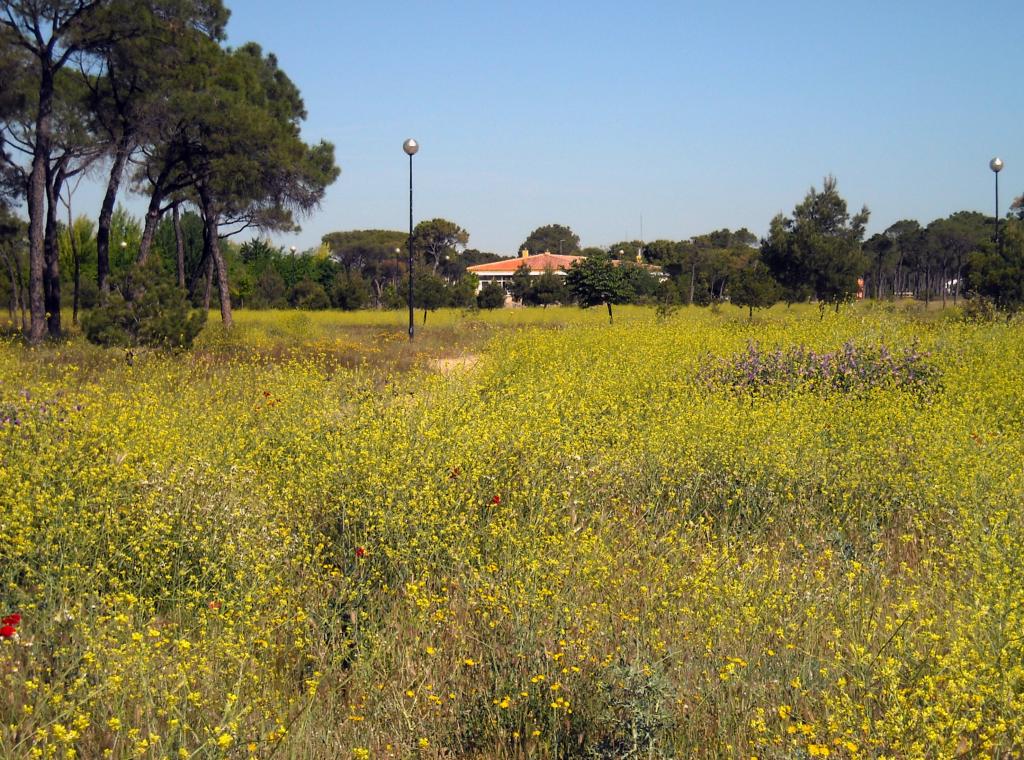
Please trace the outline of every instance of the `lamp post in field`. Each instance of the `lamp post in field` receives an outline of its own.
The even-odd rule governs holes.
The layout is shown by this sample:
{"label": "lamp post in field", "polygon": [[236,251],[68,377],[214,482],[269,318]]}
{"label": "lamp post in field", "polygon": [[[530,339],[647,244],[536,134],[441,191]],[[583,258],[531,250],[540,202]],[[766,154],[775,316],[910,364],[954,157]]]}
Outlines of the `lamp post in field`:
{"label": "lamp post in field", "polygon": [[408,250],[408,304],[409,320],[408,331],[410,342],[414,337],[414,312],[413,289],[413,171],[413,157],[419,150],[418,142],[414,139],[410,138],[403,143],[403,149],[409,158],[409,234],[407,246]]}
{"label": "lamp post in field", "polygon": [[1005,165],[1000,158],[996,157],[990,161],[989,166],[995,176],[995,231],[996,237],[999,247],[1000,257],[1003,252],[1002,239],[1000,232],[999,196],[998,175]]}

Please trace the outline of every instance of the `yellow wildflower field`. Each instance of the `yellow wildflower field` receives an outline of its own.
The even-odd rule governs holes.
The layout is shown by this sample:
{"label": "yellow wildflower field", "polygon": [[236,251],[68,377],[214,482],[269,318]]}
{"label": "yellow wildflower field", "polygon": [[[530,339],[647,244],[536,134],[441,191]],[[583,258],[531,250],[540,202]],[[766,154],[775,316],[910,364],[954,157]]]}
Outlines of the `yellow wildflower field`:
{"label": "yellow wildflower field", "polygon": [[968,324],[955,317],[860,305],[839,312],[777,307],[749,321],[739,309],[682,309],[668,316],[638,307],[617,309],[614,327],[598,312],[564,309],[432,314],[414,345],[405,343],[402,314],[240,313],[230,335],[209,326],[192,353],[177,355],[97,349],[80,340],[32,349],[8,339],[0,345],[0,616],[7,617],[0,647],[0,757],[55,758],[754,757],[902,758],[1018,755],[1024,747],[1024,341],[1021,323]]}

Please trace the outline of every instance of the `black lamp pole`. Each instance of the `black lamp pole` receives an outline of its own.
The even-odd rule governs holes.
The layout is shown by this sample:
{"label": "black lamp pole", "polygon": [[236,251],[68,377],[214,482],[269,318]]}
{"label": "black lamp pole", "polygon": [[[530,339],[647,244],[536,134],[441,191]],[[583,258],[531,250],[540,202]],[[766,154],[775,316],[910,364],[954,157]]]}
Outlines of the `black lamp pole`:
{"label": "black lamp pole", "polygon": [[1003,169],[1004,163],[1000,158],[996,157],[991,160],[989,165],[995,176],[995,233],[999,248],[1000,258],[1003,254],[1003,244],[1000,233],[999,192],[998,187],[998,180],[999,172]]}
{"label": "black lamp pole", "polygon": [[413,286],[413,269],[414,263],[413,252],[413,157],[420,147],[415,139],[409,138],[404,142],[403,149],[409,158],[409,234],[407,246],[408,250],[408,302],[409,322],[408,331],[410,342],[414,337],[414,309]]}

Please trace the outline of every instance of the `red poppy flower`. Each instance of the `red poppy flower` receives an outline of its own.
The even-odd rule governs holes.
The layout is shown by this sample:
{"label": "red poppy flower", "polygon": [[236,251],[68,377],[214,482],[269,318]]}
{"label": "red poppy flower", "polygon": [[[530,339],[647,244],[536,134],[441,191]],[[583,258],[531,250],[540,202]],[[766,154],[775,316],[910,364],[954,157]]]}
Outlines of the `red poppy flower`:
{"label": "red poppy flower", "polygon": [[0,638],[8,639],[13,637],[17,633],[16,629],[13,625],[7,624],[0,628]]}
{"label": "red poppy flower", "polygon": [[361,559],[366,556],[366,551],[364,547],[360,546],[356,548],[355,553],[356,557]]}
{"label": "red poppy flower", "polygon": [[500,504],[501,503],[501,499],[500,495],[496,494],[492,497],[491,502],[491,504],[496,505]]}
{"label": "red poppy flower", "polygon": [[16,626],[20,624],[21,620],[21,615],[17,613],[14,613],[3,618],[1,622],[5,625],[9,625]]}

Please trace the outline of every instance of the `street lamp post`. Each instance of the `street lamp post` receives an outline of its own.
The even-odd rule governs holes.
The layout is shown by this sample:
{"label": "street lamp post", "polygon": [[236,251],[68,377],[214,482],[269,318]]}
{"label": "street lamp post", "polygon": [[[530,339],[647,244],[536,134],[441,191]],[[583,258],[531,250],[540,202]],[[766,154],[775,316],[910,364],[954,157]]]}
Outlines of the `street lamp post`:
{"label": "street lamp post", "polygon": [[414,312],[413,289],[413,171],[413,157],[419,150],[418,142],[414,139],[410,138],[403,143],[403,149],[409,158],[409,221],[408,254],[408,304],[409,320],[408,331],[410,342],[414,337]]}
{"label": "street lamp post", "polygon": [[1004,163],[1000,158],[996,157],[990,161],[989,166],[995,176],[995,213],[996,237],[999,247],[1000,258],[1002,257],[1003,249],[1002,238],[1000,234],[999,194],[998,180],[999,172],[1003,169]]}

